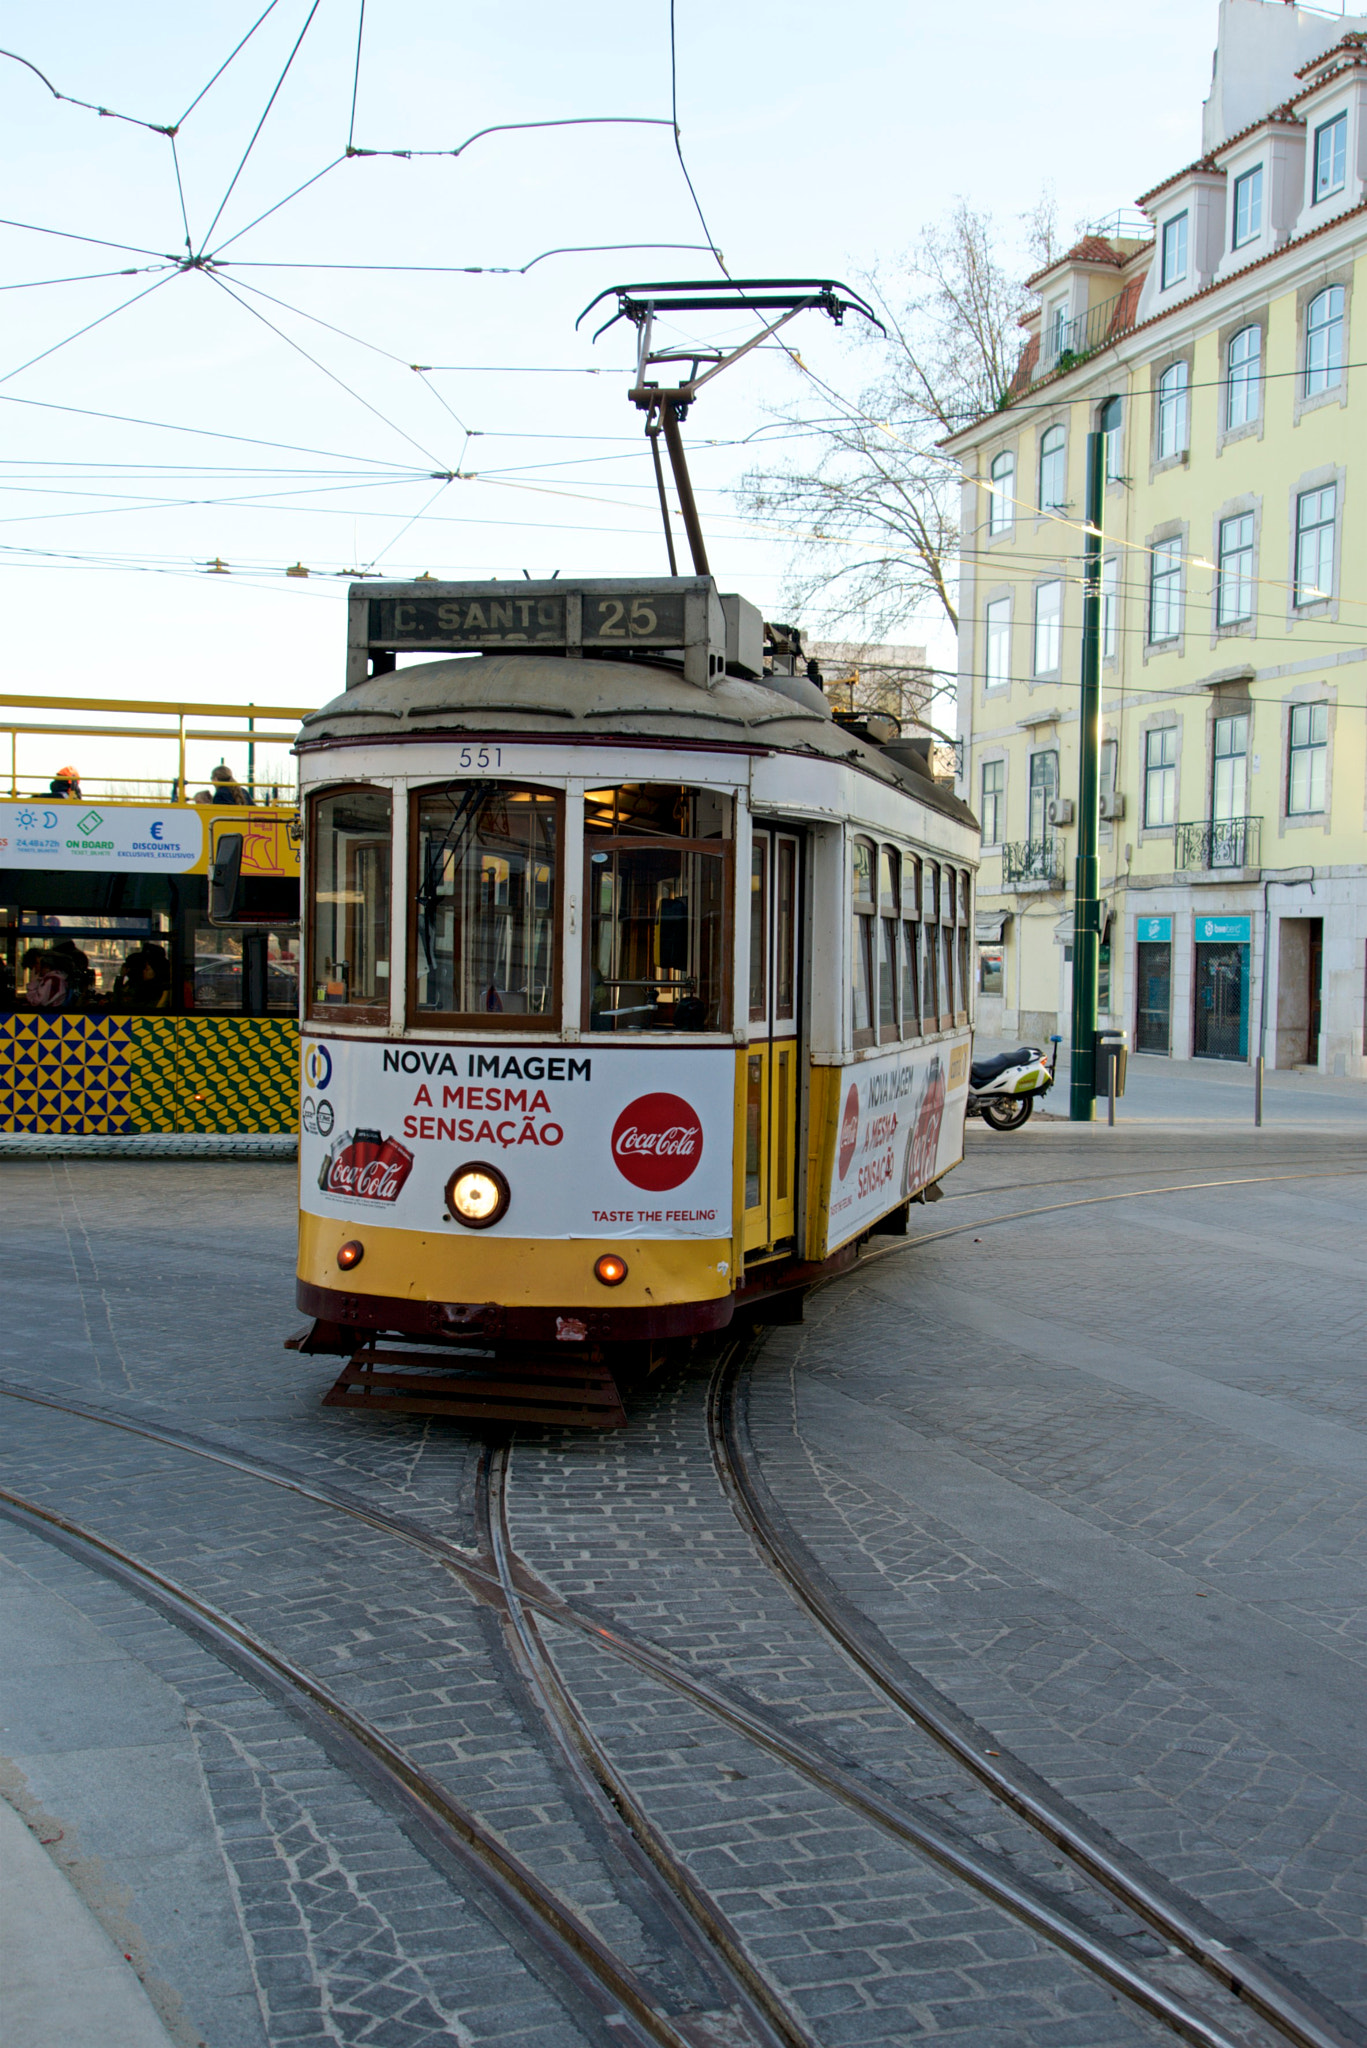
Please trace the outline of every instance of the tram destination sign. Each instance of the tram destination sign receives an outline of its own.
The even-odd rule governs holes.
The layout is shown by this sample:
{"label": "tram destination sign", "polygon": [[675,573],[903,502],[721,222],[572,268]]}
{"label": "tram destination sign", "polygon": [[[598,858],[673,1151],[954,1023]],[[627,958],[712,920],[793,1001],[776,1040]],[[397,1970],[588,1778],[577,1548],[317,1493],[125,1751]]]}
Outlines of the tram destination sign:
{"label": "tram destination sign", "polygon": [[348,687],[391,665],[397,652],[534,652],[595,655],[646,652],[682,654],[688,679],[706,686],[726,663],[726,621],[711,577],[650,579],[596,579],[575,581],[444,583],[429,579],[405,584],[352,585]]}

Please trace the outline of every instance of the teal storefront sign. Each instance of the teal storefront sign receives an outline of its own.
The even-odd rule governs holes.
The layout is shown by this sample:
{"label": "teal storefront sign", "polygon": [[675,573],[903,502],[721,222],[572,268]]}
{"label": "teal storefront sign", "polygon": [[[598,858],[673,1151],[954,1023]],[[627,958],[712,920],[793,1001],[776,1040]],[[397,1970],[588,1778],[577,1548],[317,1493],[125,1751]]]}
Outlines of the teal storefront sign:
{"label": "teal storefront sign", "polygon": [[1251,916],[1198,916],[1195,920],[1194,936],[1197,944],[1251,944]]}
{"label": "teal storefront sign", "polygon": [[1139,943],[1172,943],[1172,916],[1141,916],[1136,921],[1136,937]]}

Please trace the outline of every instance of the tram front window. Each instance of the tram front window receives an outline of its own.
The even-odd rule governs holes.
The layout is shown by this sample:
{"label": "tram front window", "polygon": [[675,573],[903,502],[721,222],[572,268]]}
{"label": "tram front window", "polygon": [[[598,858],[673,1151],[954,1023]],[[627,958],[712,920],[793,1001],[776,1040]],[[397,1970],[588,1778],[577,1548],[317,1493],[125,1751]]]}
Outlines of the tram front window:
{"label": "tram front window", "polygon": [[589,1029],[616,1033],[667,1030],[707,1032],[729,1029],[728,942],[729,867],[732,803],[727,795],[675,785],[632,784],[585,793],[586,889],[589,911],[586,1005]]}
{"label": "tram front window", "polygon": [[[384,1022],[388,1017],[390,961],[390,850],[392,803],[388,790],[366,787],[337,792],[316,798],[313,809],[309,975],[309,1015],[362,1022]],[[232,978],[225,962],[224,976]]]}
{"label": "tram front window", "polygon": [[412,1009],[421,1020],[458,1018],[487,1025],[553,1027],[558,1024],[557,868],[561,799],[550,792],[480,781],[423,793],[415,799],[416,911]]}

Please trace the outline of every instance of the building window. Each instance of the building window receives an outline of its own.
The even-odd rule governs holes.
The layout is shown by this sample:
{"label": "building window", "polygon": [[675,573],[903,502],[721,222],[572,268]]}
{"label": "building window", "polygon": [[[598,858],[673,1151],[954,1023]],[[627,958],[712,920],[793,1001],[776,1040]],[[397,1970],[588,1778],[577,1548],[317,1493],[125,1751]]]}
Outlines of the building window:
{"label": "building window", "polygon": [[1343,113],[1316,129],[1314,141],[1314,183],[1313,202],[1317,203],[1343,189],[1346,181],[1347,114]]}
{"label": "building window", "polygon": [[1188,268],[1188,215],[1185,211],[1165,223],[1162,230],[1161,289],[1165,290],[1186,279]]}
{"label": "building window", "polygon": [[1299,606],[1320,602],[1332,596],[1333,584],[1337,486],[1330,486],[1298,495],[1294,603]]}
{"label": "building window", "polygon": [[1121,466],[1122,458],[1123,429],[1119,423],[1120,413],[1119,401],[1113,408],[1117,423],[1104,432],[1104,475],[1107,482],[1123,481]]}
{"label": "building window", "polygon": [[1262,231],[1263,201],[1263,167],[1259,165],[1237,178],[1234,188],[1233,225],[1232,243],[1236,249],[1256,239]]}
{"label": "building window", "polygon": [[1327,725],[1327,703],[1320,702],[1292,706],[1289,733],[1288,788],[1287,810],[1290,815],[1322,813],[1326,806]]}
{"label": "building window", "polygon": [[1146,735],[1144,805],[1144,823],[1147,828],[1172,826],[1176,817],[1176,766],[1178,730],[1176,725],[1149,731]]}
{"label": "building window", "polygon": [[1253,613],[1253,569],[1254,519],[1251,512],[1223,520],[1219,524],[1217,606],[1217,625],[1224,626],[1249,620]]}
{"label": "building window", "polygon": [[988,603],[985,609],[985,647],[986,653],[985,682],[988,689],[1002,688],[1010,683],[1011,598],[1001,598]]}
{"label": "building window", "polygon": [[1103,560],[1101,578],[1101,653],[1103,659],[1114,659],[1117,653],[1118,633],[1118,558],[1110,557]]}
{"label": "building window", "polygon": [[1156,543],[1152,550],[1149,615],[1149,640],[1154,643],[1174,640],[1179,637],[1181,629],[1182,544],[1179,538]]}
{"label": "building window", "polygon": [[1118,753],[1118,741],[1111,739],[1102,741],[1099,751],[1098,785],[1100,797],[1104,800],[1111,798],[1115,794]]}
{"label": "building window", "polygon": [[1067,312],[1068,300],[1066,296],[1053,301],[1049,308],[1046,326],[1046,353],[1050,360],[1055,360],[1065,347],[1068,325]]}
{"label": "building window", "polygon": [[1259,326],[1249,326],[1235,335],[1229,345],[1227,367],[1226,402],[1226,430],[1232,430],[1255,422],[1260,412],[1261,355],[1262,332]]}
{"label": "building window", "polygon": [[1157,452],[1159,460],[1167,460],[1187,449],[1189,436],[1189,367],[1184,360],[1170,365],[1158,381],[1157,434]]}
{"label": "building window", "polygon": [[989,535],[995,535],[1010,530],[1014,520],[1015,458],[1013,453],[1005,452],[996,456],[991,465],[990,476],[988,521]]}
{"label": "building window", "polygon": [[1062,508],[1065,502],[1066,472],[1065,437],[1062,426],[1056,426],[1047,430],[1041,439],[1039,461],[1039,506],[1042,511]]}
{"label": "building window", "polygon": [[1247,714],[1234,714],[1214,720],[1211,804],[1211,820],[1215,823],[1225,823],[1243,817],[1247,795],[1246,772],[1249,718]]}
{"label": "building window", "polygon": [[1345,295],[1343,286],[1331,286],[1316,296],[1308,308],[1306,330],[1305,392],[1308,397],[1335,387],[1341,382],[1344,354],[1344,323]]}
{"label": "building window", "polygon": [[1061,663],[1061,628],[1062,582],[1052,581],[1036,587],[1035,596],[1034,639],[1034,674],[1040,676],[1058,673]]}
{"label": "building window", "polygon": [[1055,749],[1032,754],[1029,766],[1029,842],[1041,845],[1050,835],[1048,810],[1058,791],[1058,754]]}
{"label": "building window", "polygon": [[1005,774],[1006,763],[1002,760],[983,762],[981,772],[981,802],[980,821],[984,846],[1001,844],[1004,815]]}

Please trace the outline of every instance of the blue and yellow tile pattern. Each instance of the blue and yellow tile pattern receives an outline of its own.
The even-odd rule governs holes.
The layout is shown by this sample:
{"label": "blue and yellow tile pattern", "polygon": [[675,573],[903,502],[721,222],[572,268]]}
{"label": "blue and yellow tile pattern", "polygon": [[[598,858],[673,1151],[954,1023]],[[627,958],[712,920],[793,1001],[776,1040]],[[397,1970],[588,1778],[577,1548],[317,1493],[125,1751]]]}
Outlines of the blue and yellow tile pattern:
{"label": "blue and yellow tile pattern", "polygon": [[30,1013],[0,1014],[0,1132],[89,1136],[214,1132],[293,1135],[297,1130],[298,1032],[292,1018],[38,1016]]}

